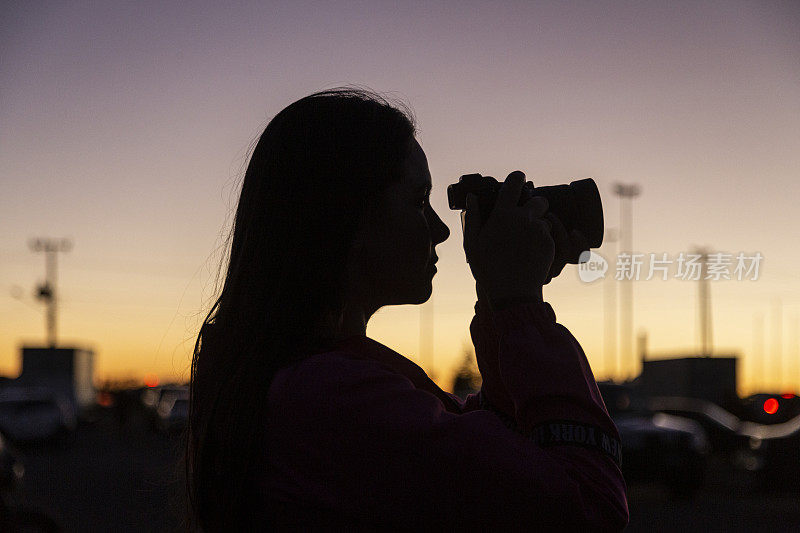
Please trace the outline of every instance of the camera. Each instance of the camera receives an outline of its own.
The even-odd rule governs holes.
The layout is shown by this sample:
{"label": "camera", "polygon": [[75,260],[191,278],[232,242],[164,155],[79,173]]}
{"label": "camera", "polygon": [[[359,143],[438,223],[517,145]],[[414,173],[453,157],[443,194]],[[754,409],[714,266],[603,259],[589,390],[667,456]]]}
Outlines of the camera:
{"label": "camera", "polygon": [[[590,248],[598,248],[602,243],[604,231],[603,209],[599,191],[593,179],[588,178],[561,185],[534,187],[532,182],[526,182],[522,188],[518,205],[522,205],[534,196],[541,196],[547,199],[550,211],[558,217],[568,231],[576,229],[583,233]],[[449,208],[455,210],[466,210],[466,195],[471,192],[476,195],[479,203],[482,223],[486,223],[493,209],[497,196],[502,184],[492,177],[479,174],[468,174],[460,177],[457,183],[449,185],[447,189]],[[577,257],[570,261],[577,263]]]}

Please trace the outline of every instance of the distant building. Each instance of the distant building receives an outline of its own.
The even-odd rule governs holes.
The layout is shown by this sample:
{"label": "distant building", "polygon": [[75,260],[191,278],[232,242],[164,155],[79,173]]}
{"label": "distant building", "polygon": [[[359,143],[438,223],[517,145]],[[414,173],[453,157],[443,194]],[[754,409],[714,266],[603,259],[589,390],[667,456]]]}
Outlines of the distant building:
{"label": "distant building", "polygon": [[643,361],[641,374],[638,380],[638,385],[642,393],[647,396],[677,396],[709,400],[721,406],[738,403],[737,386],[737,356],[690,356],[685,357],[649,360]]}
{"label": "distant building", "polygon": [[95,392],[93,383],[94,361],[94,353],[90,350],[75,348],[22,347],[22,371],[16,382],[22,385],[42,386],[54,389],[68,398],[75,404],[78,409],[82,409],[94,403],[95,399]]}

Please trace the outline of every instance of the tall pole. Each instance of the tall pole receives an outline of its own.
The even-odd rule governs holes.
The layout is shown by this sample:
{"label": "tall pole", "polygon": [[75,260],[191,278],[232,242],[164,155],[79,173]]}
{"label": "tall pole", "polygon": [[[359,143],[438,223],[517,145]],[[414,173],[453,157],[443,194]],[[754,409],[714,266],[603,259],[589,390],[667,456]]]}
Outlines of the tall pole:
{"label": "tall pole", "polygon": [[[790,356],[793,363],[790,367],[798,365],[798,318],[796,313],[792,315],[791,322],[790,350],[787,350],[787,356]],[[798,375],[793,371],[789,372],[790,379],[789,388],[787,391],[794,394],[798,394]],[[800,368],[796,368],[795,370],[800,370]]]}
{"label": "tall pole", "polygon": [[[633,279],[622,279],[620,286],[621,298],[620,315],[620,358],[631,365],[631,374],[635,376],[635,358],[633,351]],[[640,194],[640,187],[635,184],[628,184],[616,183],[614,190],[616,195],[620,197],[620,238],[622,246],[621,252],[632,256],[633,252],[632,217],[632,200]]]}
{"label": "tall pole", "polygon": [[644,362],[646,361],[647,355],[647,333],[645,329],[641,329],[637,338],[637,350],[639,358],[643,367]]}
{"label": "tall pole", "polygon": [[[617,308],[616,295],[617,285],[613,275],[607,275],[604,281],[604,301],[605,305],[604,316],[605,327],[604,336],[604,343],[605,363],[611,367],[609,374],[615,379],[621,376],[622,369],[617,348],[616,323]],[[616,257],[616,243],[618,238],[616,229],[608,228],[605,232],[604,242],[608,243],[611,250],[610,257]]]}
{"label": "tall pole", "polygon": [[45,271],[46,275],[45,282],[37,287],[36,297],[44,301],[47,307],[46,318],[46,331],[47,345],[51,348],[55,348],[57,343],[57,293],[56,289],[57,281],[57,252],[69,252],[72,247],[71,241],[64,239],[33,239],[29,241],[29,246],[34,252],[45,252]]}
{"label": "tall pole", "polygon": [[713,350],[712,339],[712,322],[710,292],[709,284],[707,279],[709,254],[708,248],[698,248],[695,252],[701,256],[701,271],[698,282],[698,335],[701,347],[701,355],[706,356],[710,356]]}
{"label": "tall pole", "polygon": [[775,362],[775,368],[777,376],[773,390],[776,386],[778,388],[782,387],[784,370],[783,368],[782,341],[782,302],[780,297],[776,297],[773,306],[773,358]]}
{"label": "tall pole", "polygon": [[766,359],[764,353],[764,315],[760,313],[754,314],[753,337],[753,385],[757,392],[766,391],[764,384],[766,373]]}

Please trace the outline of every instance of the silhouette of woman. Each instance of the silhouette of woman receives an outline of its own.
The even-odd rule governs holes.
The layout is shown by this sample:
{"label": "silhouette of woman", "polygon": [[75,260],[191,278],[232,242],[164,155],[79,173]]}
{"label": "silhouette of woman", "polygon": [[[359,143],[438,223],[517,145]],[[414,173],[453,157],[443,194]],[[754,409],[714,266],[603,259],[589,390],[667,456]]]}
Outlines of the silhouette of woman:
{"label": "silhouette of woman", "polygon": [[542,300],[542,285],[564,267],[566,255],[585,245],[579,233],[568,234],[541,199],[517,206],[525,175],[516,171],[506,178],[491,216],[482,228],[476,198],[469,197],[463,221],[464,246],[479,294],[470,328],[483,383],[481,391],[462,400],[436,386],[419,366],[364,334],[370,318],[381,306],[424,303],[431,295],[436,248],[450,233],[429,203],[431,177],[424,151],[415,139],[415,121],[407,109],[365,89],[339,88],[308,95],[285,108],[270,121],[255,147],[244,178],[235,219],[225,282],[197,337],[192,364],[190,417],[186,446],[189,529],[208,531],[248,529],[403,530],[424,528],[623,529],[628,519],[625,484],[619,469],[619,435],[609,417],[582,348]]}

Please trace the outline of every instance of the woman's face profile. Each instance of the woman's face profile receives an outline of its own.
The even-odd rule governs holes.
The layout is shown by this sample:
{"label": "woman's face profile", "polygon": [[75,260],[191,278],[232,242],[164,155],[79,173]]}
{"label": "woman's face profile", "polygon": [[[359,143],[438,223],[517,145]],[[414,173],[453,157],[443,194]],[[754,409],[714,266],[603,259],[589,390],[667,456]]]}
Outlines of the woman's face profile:
{"label": "woman's face profile", "polygon": [[426,302],[432,292],[432,279],[436,272],[433,264],[438,259],[434,247],[448,238],[450,232],[429,203],[429,199],[432,183],[426,155],[418,142],[414,139],[404,165],[402,179],[384,190],[372,207],[375,211],[372,222],[362,227],[358,240],[361,245],[358,262],[359,277],[355,281],[364,296],[377,307],[382,305],[415,304]]}

